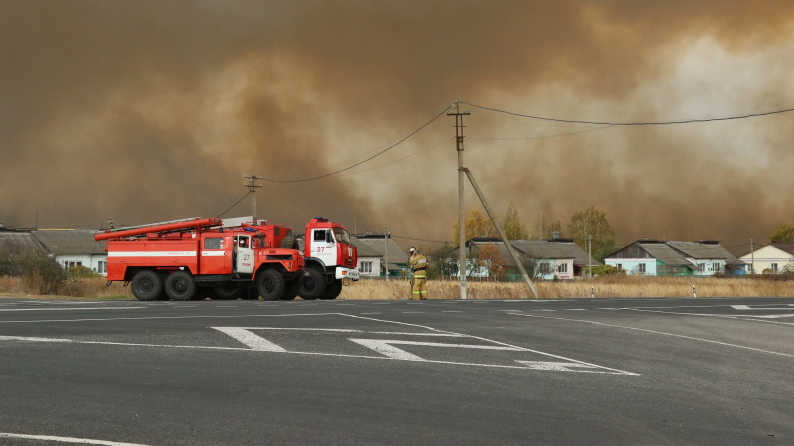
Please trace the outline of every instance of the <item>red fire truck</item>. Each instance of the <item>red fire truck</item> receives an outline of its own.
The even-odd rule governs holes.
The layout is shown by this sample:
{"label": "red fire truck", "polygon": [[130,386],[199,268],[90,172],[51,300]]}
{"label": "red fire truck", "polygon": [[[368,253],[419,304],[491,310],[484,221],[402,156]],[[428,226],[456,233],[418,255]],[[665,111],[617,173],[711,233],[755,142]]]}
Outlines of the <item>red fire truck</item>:
{"label": "red fire truck", "polygon": [[322,218],[313,218],[305,227],[305,255],[299,250],[290,228],[279,225],[259,223],[243,223],[233,227],[224,227],[220,218],[194,218],[111,230],[95,234],[95,240],[107,240],[108,263],[107,274],[108,281],[131,282],[133,294],[140,300],[153,300],[167,298],[175,300],[186,300],[209,293],[218,298],[232,298],[259,294],[264,300],[293,299],[298,295],[305,299],[335,299],[341,291],[343,279],[358,280],[356,248],[352,245],[348,232],[343,226]]}

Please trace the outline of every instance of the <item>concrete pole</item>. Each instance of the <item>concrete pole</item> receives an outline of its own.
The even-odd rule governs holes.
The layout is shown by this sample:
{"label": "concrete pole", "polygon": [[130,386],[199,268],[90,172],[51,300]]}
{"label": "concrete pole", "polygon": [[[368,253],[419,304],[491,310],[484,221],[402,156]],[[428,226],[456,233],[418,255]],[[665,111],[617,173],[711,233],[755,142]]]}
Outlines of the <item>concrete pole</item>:
{"label": "concrete pole", "polygon": [[751,268],[750,268],[752,276],[753,275],[755,275],[754,268],[754,247],[753,240],[751,237],[750,241],[751,257]]}
{"label": "concrete pole", "polygon": [[588,236],[588,272],[589,278],[591,281],[593,277],[592,274],[592,237],[589,233]]}
{"label": "concrete pole", "polygon": [[460,299],[467,300],[467,293],[465,239],[464,202],[464,180],[463,153],[464,149],[463,122],[463,116],[470,115],[470,112],[460,112],[459,102],[455,102],[455,113],[447,113],[448,116],[455,116],[456,140],[456,145],[458,165],[458,213],[459,235],[459,248],[458,256],[460,284]]}
{"label": "concrete pole", "polygon": [[495,227],[506,247],[509,254],[517,266],[529,290],[535,298],[538,298],[538,294],[536,289],[529,277],[522,263],[516,254],[503,229],[499,224],[487,203],[487,202],[478,184],[474,178],[472,172],[467,168],[463,168],[463,171],[467,176],[474,190],[481,202],[494,227]]}
{"label": "concrete pole", "polygon": [[388,240],[389,234],[388,232],[384,232],[384,262],[385,280],[389,282],[388,256]]}

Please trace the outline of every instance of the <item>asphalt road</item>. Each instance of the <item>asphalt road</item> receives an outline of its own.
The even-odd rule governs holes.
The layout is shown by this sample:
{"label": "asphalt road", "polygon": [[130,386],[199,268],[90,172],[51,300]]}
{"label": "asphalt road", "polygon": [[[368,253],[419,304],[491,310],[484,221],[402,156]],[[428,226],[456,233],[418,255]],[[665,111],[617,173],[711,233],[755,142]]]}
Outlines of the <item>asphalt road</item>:
{"label": "asphalt road", "polygon": [[620,299],[516,301],[294,301],[290,302],[210,301],[175,303],[41,301],[0,299],[0,444],[39,445],[94,440],[91,444],[204,445],[317,444],[737,444],[794,444],[794,299]]}

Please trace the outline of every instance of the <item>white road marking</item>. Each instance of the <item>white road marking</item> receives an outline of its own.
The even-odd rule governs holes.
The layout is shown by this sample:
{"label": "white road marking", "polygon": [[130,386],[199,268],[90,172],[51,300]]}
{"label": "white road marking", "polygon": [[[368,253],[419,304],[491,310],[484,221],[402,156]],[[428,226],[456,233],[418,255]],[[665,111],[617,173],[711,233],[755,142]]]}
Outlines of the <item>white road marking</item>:
{"label": "white road marking", "polygon": [[794,317],[794,313],[790,313],[788,314],[766,315],[735,315],[738,316],[743,316],[757,318],[772,319],[785,318]]}
{"label": "white road marking", "polygon": [[573,309],[565,309],[563,310],[570,311],[588,311],[585,309],[579,308],[575,308]]}
{"label": "white road marking", "polygon": [[359,314],[366,315],[378,315],[383,314],[380,312],[364,312]]}
{"label": "white road marking", "polygon": [[[464,311],[458,310],[443,310],[440,312],[447,313],[461,313]],[[364,314],[363,312],[362,314]]]}
{"label": "white road marking", "polygon": [[794,358],[794,355],[786,353],[768,350],[747,346],[735,344],[709,339],[696,337],[661,331],[601,322],[588,320],[546,316],[527,314],[513,314],[517,316],[549,319],[585,323],[595,325],[641,332],[659,335],[679,338],[714,344],[752,351],[790,358]]}
{"label": "white road marking", "polygon": [[238,327],[210,327],[226,334],[247,346],[251,347],[252,350],[258,351],[281,352],[286,352],[285,349],[253,333],[247,329]]}
{"label": "white road marking", "polygon": [[0,439],[4,438],[9,439],[34,440],[78,444],[85,444],[107,446],[148,446],[144,444],[91,439],[68,437],[45,435],[37,435],[0,432]]}
{"label": "white road marking", "polygon": [[643,310],[634,308],[629,310],[639,312],[647,312],[664,314],[668,314],[688,316],[704,317],[721,318],[739,320],[780,325],[794,325],[794,323],[778,322],[761,319],[758,318],[777,318],[788,317],[791,315],[768,315],[746,314],[748,315],[740,314],[722,314],[700,313],[679,312],[675,312],[656,310]]}
{"label": "white road marking", "polygon": [[[451,334],[456,334],[466,336],[473,339],[478,339],[483,341],[514,348],[522,349],[525,351],[535,353],[539,355],[545,356],[570,362],[574,362],[595,367],[601,369],[609,371],[603,373],[619,374],[633,376],[639,376],[639,374],[618,369],[610,368],[591,363],[578,360],[537,350],[522,347],[483,337],[441,330],[428,326],[417,324],[382,319],[346,314],[345,315],[350,317],[388,323],[417,327],[436,332]],[[517,315],[516,313],[510,313]]]}
{"label": "white road marking", "polygon": [[143,306],[115,307],[113,306],[106,306],[104,307],[47,307],[25,308],[0,308],[0,312],[12,312],[35,311],[71,311],[94,310],[109,310],[135,309],[146,308]]}
{"label": "white road marking", "polygon": [[746,305],[731,305],[732,308],[736,310],[761,310],[770,311],[768,310],[777,311],[790,311],[789,304],[785,307],[753,307]]}
{"label": "white road marking", "polygon": [[534,370],[558,371],[565,372],[592,372],[596,367],[579,363],[561,362],[526,361],[518,360],[516,362],[523,364]]}
{"label": "white road marking", "polygon": [[188,319],[225,318],[246,318],[271,317],[317,316],[342,315],[344,313],[327,312],[321,313],[303,313],[281,314],[257,314],[235,315],[195,315],[173,316],[152,316],[130,317],[92,318],[66,319],[23,320],[0,320],[0,324],[31,323],[69,322],[91,322],[104,321],[127,320],[151,320]]}
{"label": "white road marking", "polygon": [[357,343],[372,350],[389,358],[398,360],[409,361],[424,361],[424,359],[420,357],[393,346],[382,340],[365,339],[349,338],[350,341]]}
{"label": "white road marking", "polygon": [[55,338],[30,337],[10,336],[0,336],[0,341],[17,341],[40,342],[73,342],[69,339]]}
{"label": "white road marking", "polygon": [[403,311],[402,314],[420,314],[424,313],[424,311]]}

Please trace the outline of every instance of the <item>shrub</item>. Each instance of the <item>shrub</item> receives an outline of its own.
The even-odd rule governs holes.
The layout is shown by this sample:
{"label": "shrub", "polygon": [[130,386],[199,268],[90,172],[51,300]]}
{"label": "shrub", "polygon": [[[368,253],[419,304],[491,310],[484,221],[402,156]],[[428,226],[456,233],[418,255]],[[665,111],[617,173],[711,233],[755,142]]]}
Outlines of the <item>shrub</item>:
{"label": "shrub", "polygon": [[25,288],[30,292],[40,294],[57,294],[60,288],[67,278],[66,273],[63,269],[53,258],[41,253],[29,252],[19,258],[19,266]]}

